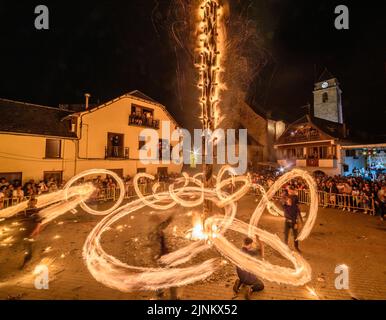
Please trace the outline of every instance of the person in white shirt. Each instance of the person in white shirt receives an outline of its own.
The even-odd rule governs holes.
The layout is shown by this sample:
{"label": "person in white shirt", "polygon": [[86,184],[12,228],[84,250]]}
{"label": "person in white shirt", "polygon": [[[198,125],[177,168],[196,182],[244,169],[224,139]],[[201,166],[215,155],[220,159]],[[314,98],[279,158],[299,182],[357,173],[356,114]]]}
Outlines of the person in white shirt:
{"label": "person in white shirt", "polygon": [[21,202],[23,200],[24,196],[24,191],[23,191],[21,186],[18,186],[14,191],[13,189],[12,197],[17,199],[18,202]]}

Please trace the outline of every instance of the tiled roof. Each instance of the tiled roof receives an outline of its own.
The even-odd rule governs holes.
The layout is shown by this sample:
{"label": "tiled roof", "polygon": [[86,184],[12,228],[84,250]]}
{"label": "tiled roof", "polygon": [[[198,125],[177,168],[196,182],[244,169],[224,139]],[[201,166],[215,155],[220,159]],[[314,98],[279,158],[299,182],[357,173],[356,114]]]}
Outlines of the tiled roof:
{"label": "tiled roof", "polygon": [[56,108],[9,100],[5,99],[0,99],[0,132],[19,133],[38,135],[72,138],[77,138],[76,134],[69,131],[65,122],[60,120],[72,113],[71,111],[67,111]]}

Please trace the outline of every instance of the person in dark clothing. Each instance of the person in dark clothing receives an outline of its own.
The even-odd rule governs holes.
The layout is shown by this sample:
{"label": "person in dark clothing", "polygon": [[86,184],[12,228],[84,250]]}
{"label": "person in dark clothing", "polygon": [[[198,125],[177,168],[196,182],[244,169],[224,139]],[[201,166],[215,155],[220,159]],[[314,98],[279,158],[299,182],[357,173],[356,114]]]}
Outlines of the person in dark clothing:
{"label": "person in dark clothing", "polygon": [[37,200],[33,195],[28,202],[28,206],[26,210],[26,216],[30,218],[36,225],[30,236],[32,239],[40,234],[43,219],[39,214],[39,210],[36,205],[37,205]]}
{"label": "person in dark clothing", "polygon": [[117,157],[119,156],[119,152],[120,140],[118,135],[115,135],[112,139],[113,155],[113,157]]}
{"label": "person in dark clothing", "polygon": [[[169,226],[173,219],[173,216],[170,216],[164,221],[159,224],[156,230],[155,235],[160,245],[160,256],[166,255],[166,254],[170,253],[166,239],[165,233],[165,229]],[[170,287],[169,290],[170,296],[170,300],[178,300],[178,296],[177,287]],[[155,292],[157,293],[156,294],[158,299],[164,299],[165,291],[160,289]]]}
{"label": "person in dark clothing", "polygon": [[[31,196],[30,201],[29,199],[27,207],[25,210],[25,214],[32,223],[34,227],[33,230],[30,235],[30,238],[34,238],[39,235],[40,232],[43,219],[39,214],[39,210],[37,207],[37,200],[35,196]],[[21,265],[20,269],[23,269],[26,264],[31,260],[32,256],[32,243],[29,241],[24,241],[24,248],[25,254],[22,265]]]}
{"label": "person in dark clothing", "polygon": [[[251,293],[260,291],[264,289],[264,285],[262,281],[256,277],[256,275],[240,268],[241,267],[236,267],[238,278],[235,282],[233,288],[234,293],[237,294],[239,290],[242,285],[246,285],[248,287],[245,296],[245,297],[249,301]],[[241,250],[246,253],[253,256],[257,256],[259,255],[264,259],[264,247],[262,243],[256,235],[256,244],[260,248],[253,248],[253,240],[248,237],[244,239],[243,245]]]}
{"label": "person in dark clothing", "polygon": [[293,234],[294,240],[294,245],[296,250],[300,252],[299,246],[297,238],[298,234],[298,218],[302,223],[302,218],[300,212],[300,210],[297,204],[298,201],[296,196],[289,194],[289,196],[283,199],[282,203],[284,211],[285,222],[284,227],[284,241],[288,246],[289,233],[291,229]]}

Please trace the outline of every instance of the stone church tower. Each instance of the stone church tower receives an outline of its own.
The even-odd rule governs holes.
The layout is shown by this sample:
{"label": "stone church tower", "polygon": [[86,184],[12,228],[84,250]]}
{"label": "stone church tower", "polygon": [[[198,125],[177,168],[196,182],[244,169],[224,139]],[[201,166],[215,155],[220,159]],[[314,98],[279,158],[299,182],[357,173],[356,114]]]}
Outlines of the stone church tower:
{"label": "stone church tower", "polygon": [[343,122],[342,101],[341,96],[342,92],[339,86],[338,80],[334,77],[326,70],[322,74],[318,81],[315,85],[313,93],[314,97],[314,115],[315,117],[323,119],[342,124]]}
{"label": "stone church tower", "polygon": [[[256,169],[259,163],[270,162],[276,162],[276,152],[274,149],[274,142],[283,132],[285,128],[285,123],[282,121],[278,121],[271,119],[264,112],[258,113],[250,106],[245,101],[245,96],[243,92],[236,90],[232,92],[226,92],[223,96],[223,103],[220,104],[220,113],[223,117],[219,127],[223,129],[247,129],[247,134],[248,164]],[[238,151],[238,145],[236,149]]]}

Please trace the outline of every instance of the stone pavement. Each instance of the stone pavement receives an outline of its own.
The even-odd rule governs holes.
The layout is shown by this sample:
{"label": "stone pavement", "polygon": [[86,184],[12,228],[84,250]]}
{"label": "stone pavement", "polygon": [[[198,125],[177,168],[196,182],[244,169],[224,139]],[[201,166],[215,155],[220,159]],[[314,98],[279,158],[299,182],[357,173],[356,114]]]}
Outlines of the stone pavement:
{"label": "stone pavement", "polygon": [[[362,213],[349,213],[332,209],[320,208],[315,226],[309,238],[300,243],[302,255],[311,265],[313,272],[313,279],[307,286],[297,287],[264,281],[266,287],[263,292],[253,294],[252,299],[386,299],[386,222]],[[152,292],[123,293],[109,288],[96,281],[89,273],[82,259],[82,248],[86,237],[101,217],[93,216],[80,211],[76,214],[68,213],[49,224],[32,244],[32,256],[28,263],[20,270],[29,242],[21,240],[28,235],[28,224],[19,218],[0,222],[0,231],[14,234],[13,239],[0,238],[0,299],[153,299],[157,296]],[[117,227],[103,235],[102,240],[105,250],[123,261],[138,265],[145,265],[153,255],[152,238],[148,236],[152,226],[149,216],[150,209],[144,209],[134,220],[125,216]],[[235,267],[228,263],[208,279],[179,289],[180,299],[243,299],[243,293],[234,298],[232,290],[233,283],[236,278]],[[48,264],[50,281],[48,290],[38,290],[34,288],[34,277],[32,273],[38,263]],[[261,220],[259,226],[282,237],[283,223],[282,218],[272,216],[266,213]],[[337,274],[333,273],[338,264],[346,264],[349,268],[349,290],[336,290],[334,284]],[[248,195],[239,203],[238,218],[247,222],[255,204],[253,196]],[[266,260],[288,266],[289,265],[270,248],[266,246]],[[243,236],[230,232],[228,236],[236,245],[241,245]],[[204,254],[203,259],[218,254],[213,250]],[[8,240],[12,245],[7,245]]]}

